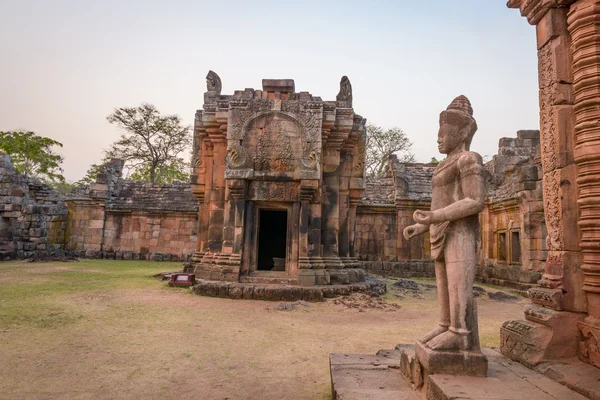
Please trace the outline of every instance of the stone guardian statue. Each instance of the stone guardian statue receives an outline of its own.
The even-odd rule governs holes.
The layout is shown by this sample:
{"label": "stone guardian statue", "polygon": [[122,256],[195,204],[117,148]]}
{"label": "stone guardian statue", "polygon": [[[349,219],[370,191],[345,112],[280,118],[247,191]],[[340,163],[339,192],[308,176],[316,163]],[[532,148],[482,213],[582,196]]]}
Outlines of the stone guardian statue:
{"label": "stone guardian statue", "polygon": [[446,159],[439,164],[434,173],[432,181],[432,198],[430,211],[415,210],[413,217],[416,223],[404,229],[403,235],[406,240],[429,231],[431,243],[431,254],[435,264],[435,271],[440,310],[440,324],[421,339],[419,343],[434,351],[455,351],[480,352],[478,336],[476,308],[472,289],[474,281],[479,233],[478,215],[484,208],[485,191],[482,158],[478,153],[470,151],[470,145],[477,127],[470,101],[462,95],[454,99],[445,111],[441,112],[439,120],[438,145],[440,153],[448,155]]}

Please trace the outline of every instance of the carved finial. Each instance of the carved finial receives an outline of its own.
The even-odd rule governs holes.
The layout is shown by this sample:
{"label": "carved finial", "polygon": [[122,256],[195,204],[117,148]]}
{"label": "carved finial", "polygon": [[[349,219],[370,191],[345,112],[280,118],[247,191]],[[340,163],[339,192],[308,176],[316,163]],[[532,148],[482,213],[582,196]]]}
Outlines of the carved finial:
{"label": "carved finial", "polygon": [[211,70],[207,73],[206,79],[207,87],[207,91],[204,95],[204,103],[206,104],[215,103],[218,99],[220,95],[222,86],[220,77],[213,71]]}
{"label": "carved finial", "polygon": [[351,108],[352,106],[352,87],[350,82],[347,76],[343,76],[340,82],[340,90],[336,98],[338,107]]}

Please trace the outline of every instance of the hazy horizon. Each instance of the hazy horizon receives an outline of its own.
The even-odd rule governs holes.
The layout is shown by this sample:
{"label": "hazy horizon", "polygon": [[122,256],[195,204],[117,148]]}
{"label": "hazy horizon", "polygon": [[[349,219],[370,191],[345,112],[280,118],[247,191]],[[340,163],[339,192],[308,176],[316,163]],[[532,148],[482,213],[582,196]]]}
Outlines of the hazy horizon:
{"label": "hazy horizon", "polygon": [[105,119],[116,108],[152,102],[164,114],[180,114],[185,124],[192,125],[195,111],[202,107],[206,73],[212,69],[222,78],[224,95],[245,88],[260,89],[262,78],[294,78],[297,92],[307,91],[326,100],[335,100],[341,76],[347,75],[353,85],[354,111],[381,127],[399,126],[411,138],[417,162],[427,162],[433,157],[441,158],[436,145],[439,112],[461,93],[470,98],[479,127],[471,147],[483,155],[495,155],[500,137],[514,136],[519,129],[539,129],[539,116],[535,30],[516,10],[507,9],[504,1],[463,0],[460,4],[437,0],[422,4],[377,1],[369,2],[308,1],[289,4],[272,1],[244,2],[161,1],[107,1],[95,3],[61,0],[50,2],[25,0],[0,3],[0,51],[5,60],[0,66],[0,90],[5,94],[0,101],[0,131],[23,129],[57,140],[65,146],[57,151],[64,156],[64,175],[70,182],[81,178],[91,164],[100,162],[103,152],[121,133]]}

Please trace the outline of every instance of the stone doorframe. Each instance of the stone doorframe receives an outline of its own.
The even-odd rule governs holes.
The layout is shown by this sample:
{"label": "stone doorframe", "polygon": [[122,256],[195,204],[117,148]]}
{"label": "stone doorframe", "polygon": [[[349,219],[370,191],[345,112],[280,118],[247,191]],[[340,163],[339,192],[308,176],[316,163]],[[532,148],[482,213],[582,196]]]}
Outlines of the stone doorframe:
{"label": "stone doorframe", "polygon": [[[299,220],[299,207],[296,202],[248,201],[248,205],[247,209],[251,211],[246,221],[244,240],[244,249],[242,261],[242,270],[247,270],[249,276],[280,278],[279,277],[297,278],[298,274],[298,248],[299,232],[298,228]],[[286,271],[258,271],[258,264],[259,238],[260,218],[260,210],[287,211],[286,267]]]}

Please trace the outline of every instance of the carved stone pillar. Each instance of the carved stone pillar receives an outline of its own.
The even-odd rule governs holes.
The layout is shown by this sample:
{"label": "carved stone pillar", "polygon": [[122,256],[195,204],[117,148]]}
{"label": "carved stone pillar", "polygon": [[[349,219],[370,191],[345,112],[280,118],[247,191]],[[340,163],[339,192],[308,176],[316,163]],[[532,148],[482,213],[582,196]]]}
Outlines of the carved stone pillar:
{"label": "carved stone pillar", "polygon": [[577,322],[583,318],[586,307],[582,289],[583,276],[581,270],[582,253],[579,244],[577,186],[580,182],[574,156],[573,128],[575,112],[573,89],[572,40],[567,25],[567,11],[571,0],[550,1],[546,0],[509,0],[508,7],[518,8],[531,24],[536,25],[538,54],[540,99],[540,139],[543,179],[543,198],[546,224],[548,235],[546,240],[548,255],[540,288],[533,288],[528,291],[532,304],[525,308],[525,321],[506,321],[501,330],[501,349],[502,353],[531,367],[545,360],[571,357],[576,354],[578,345]]}
{"label": "carved stone pillar", "polygon": [[240,266],[241,262],[241,251],[243,243],[243,227],[245,204],[246,183],[244,180],[228,179],[226,186],[226,198],[224,210],[223,235],[223,242],[222,251],[219,257],[219,263],[224,280],[233,281],[237,281],[239,277]]}
{"label": "carved stone pillar", "polygon": [[359,196],[354,197],[351,190],[349,201],[348,219],[349,229],[349,254],[350,258],[360,265],[357,261],[357,255],[355,249],[356,220],[357,213],[357,209],[361,199]]}
{"label": "carved stone pillar", "polygon": [[299,278],[299,284],[303,286],[310,286],[315,284],[315,271],[311,269],[310,252],[310,241],[309,239],[311,226],[311,205],[310,203],[314,196],[315,189],[312,185],[302,182],[300,186],[300,196],[299,240],[299,254],[298,258]]}
{"label": "carved stone pillar", "polygon": [[349,233],[350,226],[348,217],[349,211],[349,190],[350,176],[352,168],[352,154],[346,151],[342,151],[340,160],[341,162],[340,168],[339,211],[340,224],[338,237],[339,249],[339,255],[343,263],[348,267],[352,266],[350,260]]}
{"label": "carved stone pillar", "polygon": [[230,187],[231,183],[228,179],[225,186],[225,200],[223,210],[223,230],[222,237],[223,237],[221,254],[232,254],[233,250],[234,227],[235,217],[235,201],[231,195]]}
{"label": "carved stone pillar", "polygon": [[339,257],[339,243],[338,243],[340,224],[339,189],[340,181],[339,177],[340,167],[340,147],[329,147],[325,149],[323,156],[323,184],[322,213],[323,221],[321,242],[322,240],[322,256],[325,267],[329,272],[330,276],[341,283],[348,283],[348,275],[342,271],[344,266]]}
{"label": "carved stone pillar", "polygon": [[310,204],[310,218],[308,244],[309,247],[308,252],[312,271],[314,271],[315,279],[315,284],[330,284],[330,276],[328,271],[324,269],[325,265],[322,256],[322,218],[322,205],[320,202],[321,197],[318,188],[314,195],[313,200]]}
{"label": "carved stone pillar", "polygon": [[574,102],[575,118],[574,137],[575,143],[574,156],[579,170],[577,180],[579,191],[578,201],[580,213],[579,226],[581,231],[580,242],[583,258],[582,268],[584,279],[583,286],[587,299],[588,317],[578,324],[584,338],[579,347],[579,354],[581,359],[600,368],[600,0],[580,0],[570,7],[568,17],[568,29],[572,39]]}

